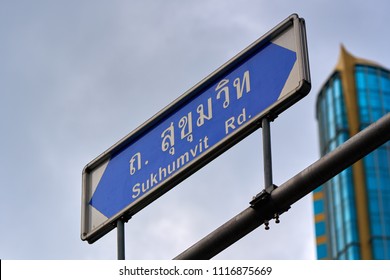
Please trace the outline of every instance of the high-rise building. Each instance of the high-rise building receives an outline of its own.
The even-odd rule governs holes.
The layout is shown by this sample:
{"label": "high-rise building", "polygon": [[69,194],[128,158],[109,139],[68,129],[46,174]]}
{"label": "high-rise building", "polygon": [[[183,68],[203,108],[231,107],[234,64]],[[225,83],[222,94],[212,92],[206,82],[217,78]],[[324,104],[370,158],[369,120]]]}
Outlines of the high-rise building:
{"label": "high-rise building", "polygon": [[[390,142],[387,143],[335,177],[313,192],[315,219],[315,228],[318,259],[390,259]],[[338,64],[320,90],[317,100],[317,117],[319,129],[321,156],[333,150],[352,136],[386,114],[390,112],[390,71],[376,63],[367,60],[353,57],[342,45]]]}

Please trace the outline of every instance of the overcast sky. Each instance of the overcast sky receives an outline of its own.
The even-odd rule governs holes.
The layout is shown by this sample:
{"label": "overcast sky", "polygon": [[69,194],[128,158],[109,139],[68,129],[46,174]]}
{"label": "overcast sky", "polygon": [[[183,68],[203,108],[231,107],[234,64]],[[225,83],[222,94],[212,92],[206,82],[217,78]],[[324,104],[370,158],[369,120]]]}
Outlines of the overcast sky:
{"label": "overcast sky", "polygon": [[[0,5],[0,148],[0,259],[116,259],[116,231],[111,232],[92,245],[80,240],[81,176],[83,167],[251,43],[294,12],[306,20],[312,82],[311,93],[271,123],[274,178],[275,184],[281,184],[319,158],[315,103],[317,92],[336,64],[341,42],[353,55],[373,60],[390,67],[390,38],[388,28],[389,1],[325,1],[253,0],[233,1],[203,0],[185,1],[181,0],[43,1],[1,0]],[[260,129],[133,217],[126,225],[126,259],[171,259],[247,207],[251,198],[263,189],[262,139]],[[316,258],[311,195],[307,195],[281,217],[281,224],[272,223],[269,231],[259,228],[217,256],[216,259],[312,259]]]}

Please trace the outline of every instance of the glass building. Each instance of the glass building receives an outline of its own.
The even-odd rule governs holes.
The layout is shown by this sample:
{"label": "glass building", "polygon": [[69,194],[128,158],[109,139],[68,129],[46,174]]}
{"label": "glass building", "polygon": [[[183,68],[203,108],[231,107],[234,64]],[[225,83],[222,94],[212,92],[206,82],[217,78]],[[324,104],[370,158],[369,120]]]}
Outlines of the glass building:
{"label": "glass building", "polygon": [[[335,177],[313,192],[317,257],[319,259],[390,259],[390,142],[387,143]],[[342,45],[338,64],[333,72],[320,90],[317,101],[317,117],[319,129],[321,156],[333,150],[349,138],[386,114],[390,112],[390,71],[374,62],[354,57]]]}

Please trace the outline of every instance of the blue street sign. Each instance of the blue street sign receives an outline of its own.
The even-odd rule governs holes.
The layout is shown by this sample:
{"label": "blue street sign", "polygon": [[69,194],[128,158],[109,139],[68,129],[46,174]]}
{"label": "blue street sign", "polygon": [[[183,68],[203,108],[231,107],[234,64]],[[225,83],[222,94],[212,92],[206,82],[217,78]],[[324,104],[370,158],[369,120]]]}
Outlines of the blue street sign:
{"label": "blue street sign", "polygon": [[308,93],[310,89],[310,81],[307,58],[304,23],[297,15],[292,15],[263,38],[261,38],[237,56],[181,97],[176,102],[89,164],[83,171],[83,208],[82,239],[92,243],[114,227],[113,222],[123,216],[130,217],[200,168],[258,128],[262,118],[267,115],[274,117]]}

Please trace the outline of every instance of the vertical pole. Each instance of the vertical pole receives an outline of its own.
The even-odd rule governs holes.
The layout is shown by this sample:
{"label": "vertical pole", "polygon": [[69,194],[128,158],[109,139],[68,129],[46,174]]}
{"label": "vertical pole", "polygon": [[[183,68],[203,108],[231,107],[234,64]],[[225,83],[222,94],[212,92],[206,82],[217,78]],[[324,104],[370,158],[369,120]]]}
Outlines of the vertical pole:
{"label": "vertical pole", "polygon": [[118,260],[125,260],[125,235],[124,222],[122,219],[118,219],[117,222],[117,254]]}
{"label": "vertical pole", "polygon": [[273,189],[272,165],[271,144],[270,126],[270,122],[268,118],[266,117],[262,119],[262,125],[263,147],[263,151],[264,173],[264,179],[265,187],[266,191],[270,193]]}

